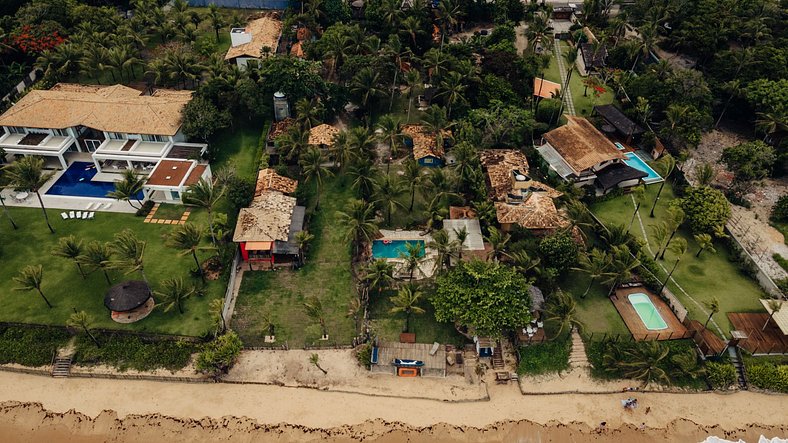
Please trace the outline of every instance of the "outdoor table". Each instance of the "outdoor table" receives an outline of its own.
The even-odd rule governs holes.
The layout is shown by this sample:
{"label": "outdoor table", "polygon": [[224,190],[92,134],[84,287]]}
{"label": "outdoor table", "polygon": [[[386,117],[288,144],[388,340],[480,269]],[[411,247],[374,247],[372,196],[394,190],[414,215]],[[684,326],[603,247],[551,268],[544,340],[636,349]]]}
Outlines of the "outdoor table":
{"label": "outdoor table", "polygon": [[29,193],[27,192],[21,192],[17,194],[16,193],[15,198],[18,200],[25,200],[27,197],[28,199]]}

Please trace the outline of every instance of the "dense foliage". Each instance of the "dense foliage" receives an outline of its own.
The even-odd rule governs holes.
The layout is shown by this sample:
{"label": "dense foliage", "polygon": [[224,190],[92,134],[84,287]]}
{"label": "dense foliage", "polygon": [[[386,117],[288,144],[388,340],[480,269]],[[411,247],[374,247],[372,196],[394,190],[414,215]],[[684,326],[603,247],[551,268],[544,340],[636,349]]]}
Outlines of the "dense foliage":
{"label": "dense foliage", "polygon": [[747,365],[747,369],[748,381],[753,385],[760,388],[779,392],[788,393],[788,365],[777,365],[768,363],[758,363]]}
{"label": "dense foliage", "polygon": [[94,334],[102,347],[97,347],[88,336],[81,336],[77,339],[76,352],[74,361],[79,364],[101,364],[111,366],[122,371],[131,369],[141,371],[148,371],[162,368],[173,371],[181,369],[189,363],[192,354],[198,351],[199,346],[190,342],[179,340],[164,340],[149,342],[137,336],[98,334]]}
{"label": "dense foliage", "polygon": [[551,267],[561,273],[566,271],[572,266],[576,264],[577,259],[578,247],[576,243],[569,233],[562,232],[557,234],[546,237],[539,243],[538,249],[545,262],[546,266]]}
{"label": "dense foliage", "polygon": [[54,353],[58,348],[65,345],[71,337],[66,330],[58,328],[31,328],[9,327],[0,332],[0,364],[14,363],[26,366],[40,366],[50,364]]}
{"label": "dense foliage", "polygon": [[716,362],[708,361],[705,365],[707,379],[713,389],[728,389],[736,383],[736,369],[732,364],[723,362]]}
{"label": "dense foliage", "polygon": [[569,369],[569,356],[571,348],[571,340],[565,336],[556,340],[531,345],[519,348],[520,362],[518,368],[518,374],[523,375],[539,375],[541,374],[561,372]]}
{"label": "dense foliage", "polygon": [[226,333],[218,337],[213,341],[205,345],[199,354],[196,361],[196,367],[198,371],[212,376],[217,377],[228,372],[235,362],[240,354],[243,345],[237,334],[233,331],[227,331]]}
{"label": "dense foliage", "polygon": [[686,219],[691,230],[695,234],[709,234],[714,233],[716,229],[723,228],[731,214],[730,204],[722,192],[707,186],[689,187],[684,197],[680,199],[679,204],[686,216]]}

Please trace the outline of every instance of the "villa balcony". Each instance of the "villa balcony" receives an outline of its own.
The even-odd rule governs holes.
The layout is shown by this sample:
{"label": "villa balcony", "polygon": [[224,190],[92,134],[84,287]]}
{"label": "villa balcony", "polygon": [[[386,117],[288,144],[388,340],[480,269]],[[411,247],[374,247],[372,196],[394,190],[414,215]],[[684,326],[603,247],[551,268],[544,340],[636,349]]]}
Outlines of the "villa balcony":
{"label": "villa balcony", "polygon": [[132,139],[105,139],[99,146],[95,152],[94,156],[98,158],[123,160],[135,158],[146,159],[157,159],[163,157],[173,144],[170,142],[161,142],[147,141]]}
{"label": "villa balcony", "polygon": [[64,151],[77,140],[70,136],[59,136],[47,134],[41,134],[31,133],[27,134],[9,133],[0,137],[0,146],[9,153],[14,154],[35,154],[50,155],[59,153]]}

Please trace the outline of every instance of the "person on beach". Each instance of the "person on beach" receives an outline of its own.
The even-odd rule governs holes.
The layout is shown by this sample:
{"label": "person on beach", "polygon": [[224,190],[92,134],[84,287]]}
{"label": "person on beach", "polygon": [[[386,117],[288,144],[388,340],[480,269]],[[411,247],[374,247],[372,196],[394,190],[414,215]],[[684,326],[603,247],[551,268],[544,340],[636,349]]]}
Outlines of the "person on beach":
{"label": "person on beach", "polygon": [[601,422],[597,430],[598,433],[602,433],[606,431],[606,425],[607,425],[606,421],[602,421],[604,422]]}

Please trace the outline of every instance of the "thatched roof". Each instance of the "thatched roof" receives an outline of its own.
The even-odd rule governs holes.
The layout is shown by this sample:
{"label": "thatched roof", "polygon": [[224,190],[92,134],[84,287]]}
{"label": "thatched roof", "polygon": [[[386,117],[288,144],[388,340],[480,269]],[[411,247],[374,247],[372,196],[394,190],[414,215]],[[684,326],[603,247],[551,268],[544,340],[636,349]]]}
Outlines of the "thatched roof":
{"label": "thatched roof", "polygon": [[[514,190],[513,181],[515,175],[528,177],[529,166],[526,157],[521,151],[512,149],[487,149],[480,152],[480,160],[483,166],[486,170],[490,186],[490,196],[492,199],[505,200],[508,194]],[[528,188],[538,189],[546,193],[552,198],[558,197],[562,194],[549,186],[540,182],[533,180],[528,180],[527,183]]]}
{"label": "thatched roof", "polygon": [[105,306],[112,311],[119,312],[124,312],[133,310],[143,305],[148,299],[152,297],[151,289],[147,283],[143,281],[132,280],[120,283],[113,286],[108,290],[105,296],[104,301]]}
{"label": "thatched roof", "polygon": [[226,53],[225,60],[229,60],[238,57],[246,57],[261,58],[262,47],[270,47],[273,53],[277,52],[279,38],[282,30],[282,22],[272,14],[250,21],[245,28],[245,32],[251,34],[251,41],[237,46],[230,47]]}
{"label": "thatched roof", "polygon": [[[437,146],[437,142],[436,137],[431,134],[423,125],[410,124],[402,126],[402,133],[411,139],[413,143],[413,155],[416,160],[429,156],[438,158],[442,158],[444,151],[443,146]],[[442,136],[446,137],[450,136],[449,131],[444,131]]]}
{"label": "thatched roof", "polygon": [[502,202],[496,202],[495,205],[497,218],[499,223],[504,224],[513,223],[527,229],[543,230],[546,229],[559,229],[567,226],[568,222],[558,211],[554,204],[553,199],[546,195],[541,195],[541,193],[533,193],[522,203],[518,204],[514,204]]}
{"label": "thatched roof", "polygon": [[296,199],[285,195],[279,192],[270,190],[262,192],[259,196],[255,197],[249,208],[241,208],[233,237],[233,242],[264,241],[269,242],[278,241],[287,241],[290,229],[291,220],[296,203]]}
{"label": "thatched roof", "polygon": [[568,123],[543,135],[553,148],[577,174],[603,162],[618,159],[625,159],[624,155],[616,148],[614,144],[593,126],[587,119],[567,115]]}
{"label": "thatched roof", "polygon": [[263,191],[271,190],[280,192],[284,194],[291,194],[295,192],[299,181],[277,174],[272,168],[267,168],[259,171],[257,181],[256,183],[255,196],[261,195]]}
{"label": "thatched roof", "polygon": [[170,136],[176,134],[181,126],[183,109],[192,97],[192,91],[173,91],[159,90],[148,96],[135,89],[121,85],[105,86],[88,86],[68,84],[58,84],[49,90],[32,90],[0,117],[0,126],[63,129],[79,126],[85,126],[99,131]]}
{"label": "thatched roof", "polygon": [[311,145],[318,145],[333,146],[334,138],[340,131],[336,128],[327,124],[321,124],[310,129],[308,144]]}

